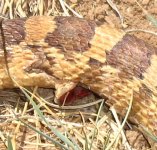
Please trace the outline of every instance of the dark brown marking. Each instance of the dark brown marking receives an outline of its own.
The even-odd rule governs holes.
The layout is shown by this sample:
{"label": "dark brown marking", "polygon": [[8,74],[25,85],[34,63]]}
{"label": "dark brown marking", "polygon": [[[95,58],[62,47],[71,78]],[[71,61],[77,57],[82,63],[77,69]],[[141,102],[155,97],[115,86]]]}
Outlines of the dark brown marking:
{"label": "dark brown marking", "polygon": [[93,58],[90,58],[88,64],[92,67],[99,67],[103,65],[104,64],[99,61]]}
{"label": "dark brown marking", "polygon": [[2,24],[3,29],[6,42],[5,40],[6,47],[8,45],[16,45],[20,43],[20,42],[24,40],[25,36],[25,30],[24,26],[26,19],[27,18],[20,18],[20,19],[4,20]]}
{"label": "dark brown marking", "polygon": [[141,79],[143,78],[143,75],[142,75],[145,71],[151,64],[150,63],[151,57],[152,55],[157,53],[157,49],[153,47],[150,46],[143,41],[132,35],[125,35],[121,41],[116,45],[114,47],[108,54],[107,52],[106,60],[107,58],[106,64],[118,69],[121,71],[121,78],[124,77],[129,79],[130,78],[134,77],[134,76]]}
{"label": "dark brown marking", "polygon": [[91,40],[94,35],[94,32],[96,24],[92,21],[86,21],[88,20],[72,17],[55,17],[55,19],[57,27],[53,33],[48,33],[45,39],[45,43],[46,42],[51,46],[62,49],[64,51],[75,51],[82,52],[88,50],[90,47],[89,41]]}
{"label": "dark brown marking", "polygon": [[24,48],[28,48],[35,56],[33,63],[26,67],[24,70],[29,73],[34,73],[32,72],[38,73],[43,72],[43,66],[42,66],[46,60],[46,56],[45,56],[43,48],[40,46],[32,45],[28,45]]}
{"label": "dark brown marking", "polygon": [[53,72],[51,71],[50,70],[52,65],[53,67],[54,63],[55,65],[54,58],[50,57],[49,58],[45,52],[44,53],[43,47],[35,45],[27,45],[27,49],[28,47],[31,51],[32,52],[34,53],[35,57],[34,61],[35,59],[35,61],[24,69],[27,73],[40,73],[44,72],[52,76],[53,76]]}
{"label": "dark brown marking", "polygon": [[39,73],[44,72],[43,69],[44,69],[43,66],[44,62],[47,61],[44,53],[42,49],[40,48],[34,47],[36,48],[31,48],[29,47],[34,54],[35,56],[34,62],[25,68],[24,70],[29,73],[34,73],[32,72]]}

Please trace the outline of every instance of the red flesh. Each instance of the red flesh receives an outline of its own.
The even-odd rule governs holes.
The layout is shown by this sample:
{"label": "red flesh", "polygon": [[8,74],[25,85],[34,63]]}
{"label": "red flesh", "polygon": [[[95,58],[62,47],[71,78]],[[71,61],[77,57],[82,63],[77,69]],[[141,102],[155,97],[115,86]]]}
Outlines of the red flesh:
{"label": "red flesh", "polygon": [[89,90],[85,88],[78,86],[76,87],[63,95],[59,98],[59,102],[62,106],[62,104],[66,105],[72,103],[73,103],[78,100],[83,98],[92,94],[93,93]]}

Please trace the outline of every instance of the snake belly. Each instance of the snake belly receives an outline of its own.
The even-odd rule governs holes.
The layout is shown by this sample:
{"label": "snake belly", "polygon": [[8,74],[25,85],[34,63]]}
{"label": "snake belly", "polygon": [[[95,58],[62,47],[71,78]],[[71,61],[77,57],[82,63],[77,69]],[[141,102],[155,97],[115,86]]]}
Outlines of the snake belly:
{"label": "snake belly", "polygon": [[129,115],[129,120],[134,123],[142,126],[150,131],[153,135],[157,135],[157,49],[149,45],[142,40],[132,35],[127,34],[123,31],[112,27],[106,24],[103,24],[99,26],[93,21],[72,17],[33,16],[35,17],[6,20],[1,22],[0,53],[0,89],[12,88],[17,87],[17,83],[22,86],[29,87],[35,86],[47,88],[56,88],[56,95],[57,99],[67,92],[75,87],[80,83],[99,95],[107,99],[106,103],[110,106],[113,106],[121,116],[125,116],[130,100],[133,99],[133,103],[131,111]]}

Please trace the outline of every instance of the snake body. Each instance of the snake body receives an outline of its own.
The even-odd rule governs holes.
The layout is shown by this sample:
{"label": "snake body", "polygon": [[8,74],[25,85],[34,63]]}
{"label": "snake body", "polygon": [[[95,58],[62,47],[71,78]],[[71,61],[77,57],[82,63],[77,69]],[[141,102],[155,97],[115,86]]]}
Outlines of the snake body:
{"label": "snake body", "polygon": [[[132,108],[129,116],[129,120],[144,127],[150,131],[153,135],[157,135],[157,49],[149,45],[142,40],[132,35],[127,34],[123,31],[109,26],[110,25],[104,24],[99,26],[93,21],[72,17],[35,16],[37,17],[34,17],[9,20],[4,20],[1,25],[0,48],[0,89],[11,88],[17,87],[17,84],[11,80],[14,79],[20,86],[35,86],[49,88],[56,88],[56,95],[57,99],[70,90],[80,84],[84,85],[97,94],[107,99],[106,103],[110,106],[113,106],[120,115],[125,116],[130,101],[133,100]],[[8,68],[11,78],[9,77],[7,70]]]}

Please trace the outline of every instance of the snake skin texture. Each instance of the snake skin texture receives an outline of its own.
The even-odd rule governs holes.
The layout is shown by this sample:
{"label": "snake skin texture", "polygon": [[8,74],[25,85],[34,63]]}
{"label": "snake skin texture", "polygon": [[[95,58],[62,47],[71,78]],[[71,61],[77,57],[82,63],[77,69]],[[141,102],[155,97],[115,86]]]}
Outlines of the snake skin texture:
{"label": "snake skin texture", "polygon": [[[18,86],[11,80],[13,79],[22,86],[35,86],[47,88],[56,88],[56,99],[59,99],[63,95],[78,85],[81,84],[85,86],[102,97],[107,98],[106,102],[109,106],[113,106],[121,116],[125,116],[130,100],[133,99],[133,103],[131,111],[129,115],[129,120],[134,123],[140,125],[149,130],[152,134],[157,136],[157,49],[151,46],[134,36],[127,34],[123,31],[109,26],[110,25],[105,24],[98,26],[93,21],[72,17],[66,17],[36,16],[36,17],[8,20],[4,20],[1,25],[0,50],[0,89],[13,88]],[[8,74],[7,70],[8,68],[11,78],[10,78]]]}

